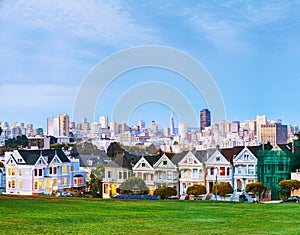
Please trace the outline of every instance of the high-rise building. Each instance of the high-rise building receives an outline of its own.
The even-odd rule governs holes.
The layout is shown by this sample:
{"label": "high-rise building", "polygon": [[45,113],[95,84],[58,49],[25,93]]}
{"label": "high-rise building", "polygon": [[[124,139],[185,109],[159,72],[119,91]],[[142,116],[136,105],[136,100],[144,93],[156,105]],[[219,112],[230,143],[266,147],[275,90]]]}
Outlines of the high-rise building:
{"label": "high-rise building", "polygon": [[202,109],[200,113],[200,129],[202,130],[206,129],[204,128],[207,127],[211,126],[211,114],[209,110],[207,109]]}
{"label": "high-rise building", "polygon": [[108,129],[108,117],[106,116],[100,116],[99,119],[100,127],[103,129]]}
{"label": "high-rise building", "polygon": [[171,110],[170,119],[170,135],[175,135],[174,121],[172,112]]}
{"label": "high-rise building", "polygon": [[233,121],[229,123],[230,127],[230,132],[233,133],[238,133],[239,131],[240,126],[240,122],[238,121]]}
{"label": "high-rise building", "polygon": [[271,145],[274,146],[278,144],[286,144],[287,142],[287,125],[283,125],[279,123],[271,123],[273,124],[269,124],[261,125],[261,142],[266,144],[266,143],[270,142]]}
{"label": "high-rise building", "polygon": [[118,124],[114,121],[116,120],[112,120],[109,125],[110,133],[114,135],[114,134],[118,134],[119,133]]}
{"label": "high-rise building", "polygon": [[158,126],[155,121],[152,121],[150,127],[150,129],[151,133],[155,134],[158,133]]}
{"label": "high-rise building", "polygon": [[138,123],[138,125],[141,132],[145,127],[145,122],[142,120],[141,119]]}
{"label": "high-rise building", "polygon": [[85,118],[82,118],[81,126],[81,130],[85,132],[87,132],[90,128],[89,127],[89,123],[87,122],[87,118],[83,117]]}
{"label": "high-rise building", "polygon": [[186,138],[187,129],[186,127],[186,123],[182,122],[179,122],[178,125],[178,135],[179,135],[181,140],[185,140]]}
{"label": "high-rise building", "polygon": [[57,116],[59,120],[59,135],[62,136],[69,136],[69,116],[66,114],[58,114],[58,116]]}
{"label": "high-rise building", "polygon": [[59,120],[56,116],[56,118],[51,117],[53,118],[47,118],[47,126],[46,135],[49,136],[60,136],[59,129]]}
{"label": "high-rise building", "polygon": [[262,142],[261,133],[261,127],[262,125],[266,125],[267,123],[267,119],[266,115],[261,115],[263,116],[256,116],[256,130],[257,138],[259,142]]}

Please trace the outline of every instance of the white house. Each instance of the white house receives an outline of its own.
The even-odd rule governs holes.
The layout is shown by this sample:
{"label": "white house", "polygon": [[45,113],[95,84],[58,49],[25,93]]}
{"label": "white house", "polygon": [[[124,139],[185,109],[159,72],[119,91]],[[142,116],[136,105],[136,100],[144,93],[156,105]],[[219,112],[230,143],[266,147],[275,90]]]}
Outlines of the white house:
{"label": "white house", "polygon": [[239,191],[245,190],[246,184],[257,181],[256,167],[257,165],[257,159],[253,153],[246,147],[238,154],[238,155],[234,156],[233,160],[234,172],[234,190]]}
{"label": "white house", "polygon": [[157,188],[164,186],[174,187],[178,192],[178,181],[179,177],[177,169],[177,167],[170,159],[166,154],[163,154],[159,159],[153,166],[155,172],[154,181],[154,187]]}
{"label": "white house", "polygon": [[[64,191],[68,189],[72,189],[78,187],[85,187],[85,173],[81,172],[82,171],[75,172],[77,168],[76,166],[79,162],[71,162],[61,149],[48,149],[46,150],[15,150],[12,152],[5,152],[6,172],[6,194],[18,194],[22,195],[45,194],[51,194],[55,191]],[[74,185],[74,179],[76,179],[76,184]]]}
{"label": "white house", "polygon": [[222,182],[228,182],[232,185],[232,166],[229,160],[225,158],[225,156],[217,149],[206,161],[205,163],[207,175],[206,173],[206,188],[208,192],[212,192],[213,186],[214,184]]}
{"label": "white house", "polygon": [[199,184],[205,185],[204,184],[204,166],[202,162],[190,151],[188,151],[185,155],[178,163],[178,168],[180,176],[179,181],[180,195],[185,194],[188,187],[192,185]]}

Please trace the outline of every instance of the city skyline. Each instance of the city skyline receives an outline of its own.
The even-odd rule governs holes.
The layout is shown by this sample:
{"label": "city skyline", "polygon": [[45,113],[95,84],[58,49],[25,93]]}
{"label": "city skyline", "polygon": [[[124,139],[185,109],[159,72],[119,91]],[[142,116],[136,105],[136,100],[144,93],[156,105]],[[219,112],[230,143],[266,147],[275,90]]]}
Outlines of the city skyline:
{"label": "city skyline", "polygon": [[[300,52],[298,40],[300,32],[296,30],[300,25],[299,13],[300,3],[296,2],[283,3],[279,1],[246,1],[234,2],[230,1],[203,3],[183,3],[179,1],[164,1],[160,3],[152,2],[137,6],[131,1],[120,2],[88,1],[71,4],[64,1],[58,1],[50,4],[31,0],[14,2],[6,1],[1,3],[0,14],[1,31],[0,40],[2,46],[0,55],[1,65],[0,104],[2,108],[1,121],[32,123],[37,127],[46,127],[46,118],[61,113],[68,113],[71,121],[74,100],[82,82],[92,68],[98,63],[114,53],[127,48],[143,45],[161,45],[178,49],[190,55],[200,62],[212,76],[222,95],[226,110],[226,121],[254,119],[258,115],[266,114],[270,120],[282,119],[285,124],[300,124],[300,116],[297,110],[297,96],[300,84],[298,62]],[[94,120],[87,120],[92,123],[101,115],[111,117],[111,110],[122,94],[138,84],[152,81],[164,83],[177,89],[191,104],[200,123],[199,111],[208,107],[205,97],[180,75],[160,68],[142,68],[127,72],[117,77],[106,89],[99,100],[101,107],[97,107]],[[149,100],[132,110],[130,120],[116,120],[116,122],[126,122],[130,125],[135,124],[140,120],[145,120],[148,125],[154,120],[164,126],[169,126],[170,118],[169,113],[173,111],[175,123],[184,122],[178,118],[172,107],[168,107],[162,103]]]}

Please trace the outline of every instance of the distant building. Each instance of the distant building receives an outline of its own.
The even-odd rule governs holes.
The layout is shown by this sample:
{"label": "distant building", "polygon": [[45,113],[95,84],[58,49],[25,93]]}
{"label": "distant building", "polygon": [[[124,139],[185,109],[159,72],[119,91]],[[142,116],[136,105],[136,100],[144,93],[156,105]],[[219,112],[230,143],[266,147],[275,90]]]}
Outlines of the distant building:
{"label": "distant building", "polygon": [[258,141],[262,143],[261,134],[261,127],[262,125],[266,125],[267,123],[267,119],[266,115],[261,115],[263,116],[256,116],[256,132]]}
{"label": "distant building", "polygon": [[158,126],[155,121],[152,121],[150,127],[151,133],[155,134],[158,133]]}
{"label": "distant building", "polygon": [[99,119],[100,127],[103,129],[107,129],[108,127],[108,117],[106,116],[100,116]]}
{"label": "distant building", "polygon": [[175,135],[174,121],[172,112],[171,111],[170,120],[170,135]]}
{"label": "distant building", "polygon": [[50,137],[38,136],[34,136],[36,137],[27,137],[28,141],[28,148],[31,149],[50,149]]}
{"label": "distant building", "polygon": [[179,122],[178,125],[178,135],[180,136],[180,140],[184,140],[186,139],[186,135],[187,131],[186,123],[182,122]]}
{"label": "distant building", "polygon": [[202,111],[201,109],[200,116],[200,126],[201,130],[204,130],[206,126],[207,127],[211,126],[211,114],[209,110],[207,109],[203,109]]}
{"label": "distant building", "polygon": [[59,135],[62,136],[69,136],[69,116],[66,114],[58,114],[59,124]]}
{"label": "distant building", "polygon": [[261,141],[262,143],[266,143],[270,142],[271,145],[274,146],[278,144],[286,144],[287,142],[287,125],[282,125],[278,123],[275,123],[271,124],[261,125]]}

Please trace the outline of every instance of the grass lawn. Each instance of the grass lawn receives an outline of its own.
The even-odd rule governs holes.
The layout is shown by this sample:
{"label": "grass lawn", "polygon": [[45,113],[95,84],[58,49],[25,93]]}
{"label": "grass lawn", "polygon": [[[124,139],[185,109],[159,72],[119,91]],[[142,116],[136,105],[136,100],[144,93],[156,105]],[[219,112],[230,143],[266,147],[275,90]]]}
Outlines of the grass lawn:
{"label": "grass lawn", "polygon": [[268,204],[255,204],[222,202],[192,201],[163,200],[157,201],[138,201],[87,199],[73,198],[19,197],[12,197],[0,196],[0,234],[300,234],[300,204],[296,203]]}

